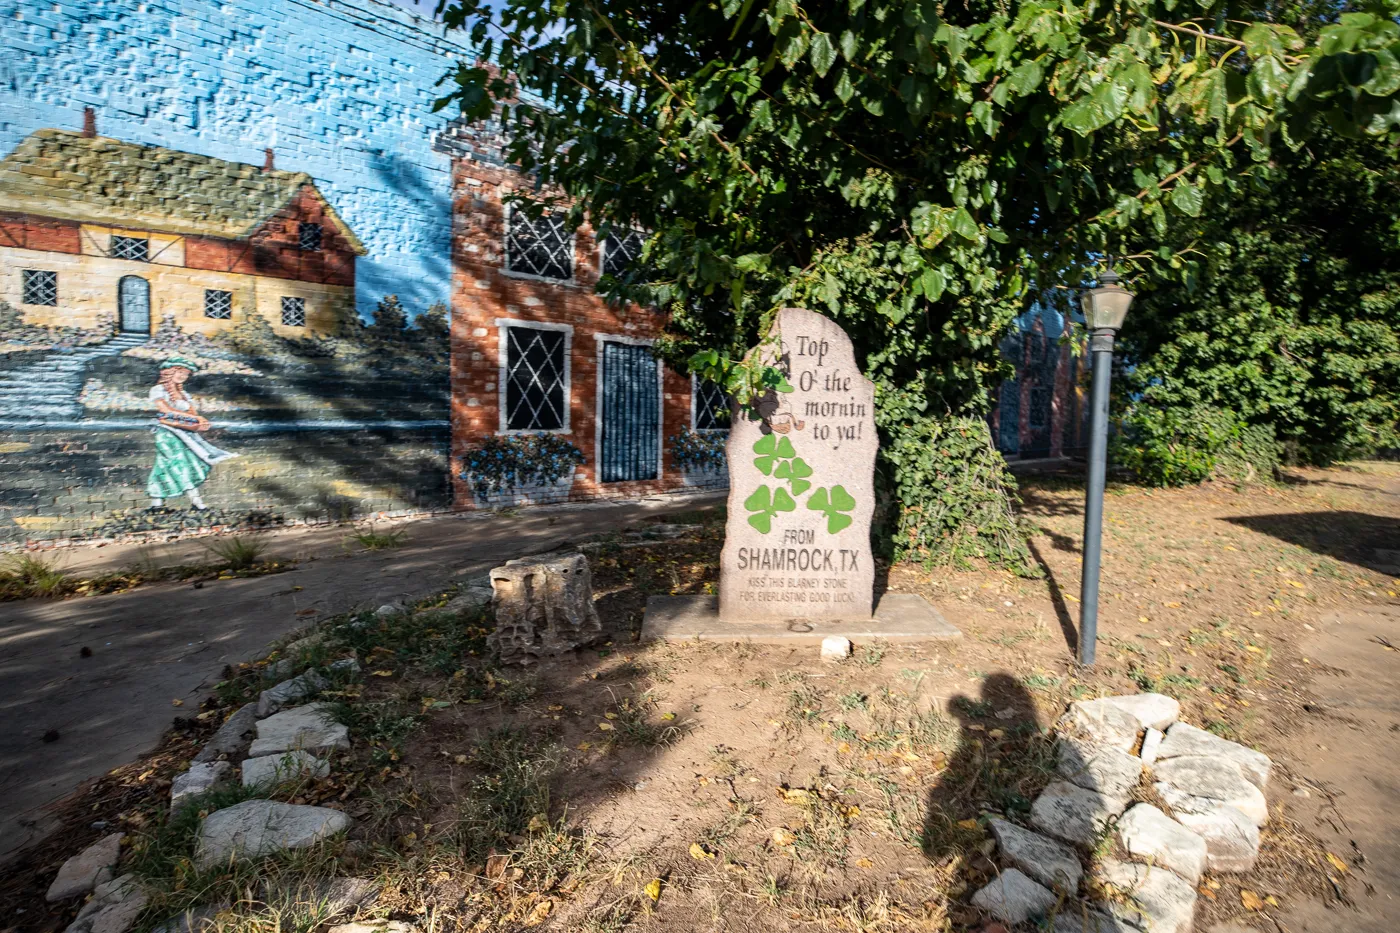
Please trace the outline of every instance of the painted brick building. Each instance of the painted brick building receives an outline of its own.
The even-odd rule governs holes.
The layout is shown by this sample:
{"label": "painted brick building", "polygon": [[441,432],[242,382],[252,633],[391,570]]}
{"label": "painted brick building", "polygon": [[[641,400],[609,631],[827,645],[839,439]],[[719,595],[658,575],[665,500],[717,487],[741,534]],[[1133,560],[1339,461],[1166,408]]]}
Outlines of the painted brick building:
{"label": "painted brick building", "polygon": [[211,334],[259,314],[278,334],[331,334],[355,317],[355,260],[365,249],[305,173],[281,171],[95,136],[91,134],[44,128],[33,133],[0,162],[0,299],[21,310],[28,325],[96,329],[111,315],[120,332],[150,335],[161,320],[171,320],[185,332]]}
{"label": "painted brick building", "polygon": [[534,494],[527,501],[635,496],[723,482],[723,476],[687,471],[676,461],[669,439],[684,431],[719,432],[727,429],[723,400],[713,387],[697,387],[693,379],[662,364],[650,351],[665,322],[659,312],[635,306],[611,306],[594,290],[602,273],[622,274],[639,250],[639,237],[611,235],[601,240],[587,223],[571,235],[557,215],[533,219],[505,202],[508,194],[534,191],[534,179],[505,164],[493,125],[458,125],[443,135],[437,145],[454,156],[454,193],[451,400],[454,502],[459,509],[481,506],[462,474],[462,458],[491,435],[544,432],[559,435],[580,449],[587,460],[565,487]]}

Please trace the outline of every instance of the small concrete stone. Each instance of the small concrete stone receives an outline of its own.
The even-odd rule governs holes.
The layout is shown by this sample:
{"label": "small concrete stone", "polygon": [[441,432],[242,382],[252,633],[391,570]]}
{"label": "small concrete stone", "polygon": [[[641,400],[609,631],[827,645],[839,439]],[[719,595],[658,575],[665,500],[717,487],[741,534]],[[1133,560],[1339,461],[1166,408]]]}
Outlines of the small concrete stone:
{"label": "small concrete stone", "polygon": [[230,716],[193,760],[197,763],[217,760],[224,756],[232,759],[240,757],[246,749],[254,734],[258,716],[256,704],[248,703]]}
{"label": "small concrete stone", "polygon": [[1205,840],[1147,803],[1137,803],[1118,822],[1118,835],[1125,849],[1134,857],[1171,870],[1194,885],[1198,882],[1206,866],[1208,854]]}
{"label": "small concrete stone", "polygon": [[1149,728],[1145,732],[1139,757],[1144,764],[1151,765],[1158,759],[1161,745],[1164,739],[1164,732],[1154,728]]}
{"label": "small concrete stone", "polygon": [[148,897],[136,882],[134,875],[127,874],[97,887],[93,893],[93,898],[82,908],[72,924],[67,927],[66,933],[124,933],[131,928],[146,905]]}
{"label": "small concrete stone", "polygon": [[1054,893],[1031,879],[1016,868],[1007,870],[974,894],[971,900],[972,905],[986,911],[996,918],[1010,924],[1017,924],[1044,913],[1057,902],[1058,898]]}
{"label": "small concrete stone", "polygon": [[188,909],[152,928],[151,933],[210,933],[218,927],[217,916],[222,911],[228,909],[228,904],[209,906]]}
{"label": "small concrete stone", "polygon": [[1261,791],[1266,791],[1272,764],[1268,756],[1240,744],[1223,739],[1211,733],[1185,723],[1177,723],[1166,731],[1166,737],[1158,753],[1158,760],[1163,760],[1191,756],[1217,757],[1227,759],[1238,765],[1245,777]]}
{"label": "small concrete stone", "polygon": [[257,723],[257,737],[249,747],[249,758],[257,758],[300,749],[315,754],[349,747],[348,728],[330,719],[330,703],[314,703],[281,712]]}
{"label": "small concrete stone", "polygon": [[[1182,808],[1194,812],[1222,804],[1234,806],[1255,821],[1256,825],[1263,826],[1269,821],[1267,803],[1260,789],[1246,779],[1238,765],[1227,759],[1201,756],[1186,756],[1157,762],[1153,769],[1158,781],[1181,793],[1206,800],[1210,803],[1184,804]],[[1177,803],[1163,795],[1173,809],[1177,809]]]}
{"label": "small concrete stone", "polygon": [[249,800],[209,815],[200,830],[197,855],[200,866],[208,867],[226,862],[233,857],[253,859],[287,849],[308,847],[351,827],[354,821],[343,812],[321,807],[287,804],[266,800]]}
{"label": "small concrete stone", "polygon": [[261,692],[257,707],[257,718],[267,717],[318,692],[327,686],[326,680],[314,671],[308,671],[300,675]]}
{"label": "small concrete stone", "polygon": [[991,819],[990,825],[1003,856],[1017,868],[1036,881],[1050,887],[1057,887],[1072,895],[1077,893],[1083,869],[1074,850],[1055,840],[999,819]]}
{"label": "small concrete stone", "polygon": [[511,561],[490,571],[496,627],[489,640],[499,650],[501,664],[530,664],[546,657],[557,656],[594,644],[604,637],[602,623],[594,604],[591,585],[591,571],[586,557],[579,553],[534,556]]}
{"label": "small concrete stone", "polygon": [[1180,705],[1178,701],[1168,696],[1157,693],[1142,693],[1133,695],[1113,696],[1080,702],[1083,706],[1095,709],[1111,707],[1132,715],[1141,725],[1141,729],[1152,728],[1164,730],[1177,721],[1180,714]]}
{"label": "small concrete stone", "polygon": [[1047,918],[1045,929],[1046,933],[1142,933],[1139,928],[1123,922],[1116,918],[1096,910],[1079,905],[1066,904],[1056,916]]}
{"label": "small concrete stone", "polygon": [[1058,770],[1063,777],[1076,785],[1115,798],[1127,798],[1140,779],[1143,767],[1142,760],[1115,746],[1106,746],[1096,749],[1075,741],[1062,739],[1058,747]]}
{"label": "small concrete stone", "polygon": [[829,661],[841,661],[850,657],[853,649],[850,639],[842,636],[828,636],[821,642],[821,659]]}
{"label": "small concrete stone", "polygon": [[171,791],[171,810],[175,811],[184,806],[187,801],[197,795],[202,794],[228,779],[232,770],[232,764],[227,761],[195,762],[189,770],[175,777],[172,782]]}
{"label": "small concrete stone", "polygon": [[1120,920],[1152,933],[1189,933],[1192,927],[1197,894],[1194,886],[1168,870],[1117,861],[1104,861],[1096,870],[1096,878],[1101,884],[1111,886],[1125,896],[1124,900],[1104,901],[1105,911]]}
{"label": "small concrete stone", "polygon": [[1055,730],[1062,739],[1076,742],[1082,746],[1092,748],[1113,747],[1128,753],[1135,745],[1139,734],[1143,727],[1135,716],[1119,708],[1108,705],[1089,705],[1098,701],[1082,701],[1071,704],[1068,710],[1055,725]]}
{"label": "small concrete stone", "polygon": [[382,605],[375,610],[375,616],[381,618],[388,617],[403,611],[404,606],[394,603],[388,603]]}
{"label": "small concrete stone", "polygon": [[493,598],[493,590],[488,586],[472,586],[467,588],[441,607],[432,611],[456,613],[471,611],[490,604]]}
{"label": "small concrete stone", "polygon": [[324,633],[317,632],[293,641],[282,648],[281,653],[283,657],[295,659],[302,658],[311,653],[314,649],[319,648],[324,641]]}
{"label": "small concrete stone", "polygon": [[270,786],[305,777],[316,779],[328,777],[330,770],[329,763],[299,749],[289,752],[248,759],[242,762],[242,784],[247,787]]}
{"label": "small concrete stone", "polygon": [[111,871],[120,859],[120,848],[124,833],[117,832],[106,836],[64,862],[46,893],[46,900],[51,903],[87,894],[111,878]]}
{"label": "small concrete stone", "polygon": [[[1227,806],[1215,806],[1200,812],[1191,812],[1173,807],[1173,815],[1176,820],[1205,841],[1207,848],[1207,869],[1217,872],[1246,872],[1251,870],[1257,859],[1260,843],[1260,831],[1252,820],[1237,809]],[[1163,795],[1168,805],[1172,805],[1171,797]]]}
{"label": "small concrete stone", "polygon": [[323,909],[322,916],[326,921],[354,909],[366,909],[373,905],[378,898],[381,888],[374,880],[359,878],[336,878],[325,882],[311,884],[309,892],[309,901],[322,905]]}
{"label": "small concrete stone", "polygon": [[1258,933],[1257,928],[1243,923],[1236,920],[1231,920],[1214,924],[1208,929],[1207,933]]}
{"label": "small concrete stone", "polygon": [[1031,823],[1036,829],[1067,842],[1089,846],[1094,846],[1112,818],[1123,812],[1127,804],[1125,799],[1108,797],[1066,782],[1061,781],[1050,784],[1031,806]]}
{"label": "small concrete stone", "polygon": [[383,920],[366,921],[343,924],[331,927],[328,933],[414,933],[419,928],[415,925],[404,921]]}

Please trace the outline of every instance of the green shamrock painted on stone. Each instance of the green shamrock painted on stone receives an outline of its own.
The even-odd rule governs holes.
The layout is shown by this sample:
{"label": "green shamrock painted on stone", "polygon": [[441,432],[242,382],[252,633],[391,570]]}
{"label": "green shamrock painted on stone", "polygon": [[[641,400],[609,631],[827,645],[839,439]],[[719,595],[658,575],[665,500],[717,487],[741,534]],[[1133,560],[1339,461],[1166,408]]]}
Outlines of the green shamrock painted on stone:
{"label": "green shamrock painted on stone", "polygon": [[744,502],[744,507],[752,513],[748,517],[748,522],[763,535],[771,532],[772,520],[778,512],[790,512],[795,510],[796,503],[786,490],[780,486],[772,490],[766,485],[760,485]]}
{"label": "green shamrock painted on stone", "polygon": [[828,532],[834,534],[849,526],[853,520],[852,515],[846,514],[854,509],[857,501],[840,485],[836,485],[829,490],[820,487],[809,498],[807,508],[826,514],[828,522]]}
{"label": "green shamrock painted on stone", "polygon": [[812,485],[807,478],[813,475],[813,469],[803,460],[799,457],[794,457],[793,459],[780,463],[772,474],[775,479],[787,479],[791,492],[795,496],[799,496]]}
{"label": "green shamrock painted on stone", "polygon": [[787,437],[778,438],[773,433],[762,436],[753,446],[754,452],[761,455],[754,460],[755,467],[765,475],[770,475],[777,460],[789,459],[795,456],[795,450]]}

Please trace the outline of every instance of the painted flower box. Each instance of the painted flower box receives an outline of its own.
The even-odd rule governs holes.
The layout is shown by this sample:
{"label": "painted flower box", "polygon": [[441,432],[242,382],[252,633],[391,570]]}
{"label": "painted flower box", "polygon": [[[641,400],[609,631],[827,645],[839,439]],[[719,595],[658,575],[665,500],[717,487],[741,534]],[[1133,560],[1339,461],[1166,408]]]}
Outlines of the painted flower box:
{"label": "painted flower box", "polygon": [[498,436],[486,439],[482,446],[464,456],[461,477],[470,483],[475,501],[482,508],[496,508],[557,503],[569,499],[577,468],[586,461],[582,453],[576,446],[556,435],[540,433]]}
{"label": "painted flower box", "polygon": [[669,438],[673,461],[680,470],[685,485],[700,488],[728,488],[729,478],[725,447],[728,435],[728,431],[710,431],[700,432],[684,430]]}

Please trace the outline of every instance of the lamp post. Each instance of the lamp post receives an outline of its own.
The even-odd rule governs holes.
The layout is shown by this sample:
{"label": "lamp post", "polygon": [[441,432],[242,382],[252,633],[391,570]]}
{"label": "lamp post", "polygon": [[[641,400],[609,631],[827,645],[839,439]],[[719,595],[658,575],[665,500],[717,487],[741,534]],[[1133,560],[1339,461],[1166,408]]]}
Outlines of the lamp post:
{"label": "lamp post", "polygon": [[1116,333],[1121,327],[1135,295],[1119,285],[1121,278],[1110,269],[1099,277],[1099,286],[1085,292],[1080,300],[1091,337],[1092,371],[1090,440],[1083,543],[1083,561],[1080,602],[1079,662],[1087,666],[1094,664],[1096,646],[1103,502],[1106,472],[1107,425],[1113,348]]}

